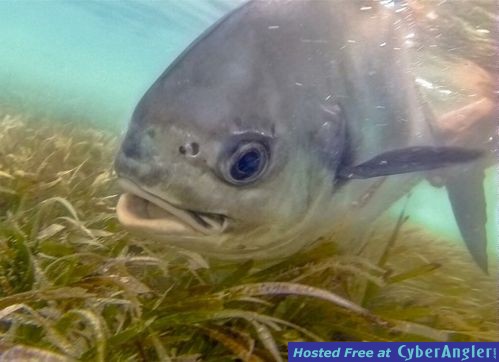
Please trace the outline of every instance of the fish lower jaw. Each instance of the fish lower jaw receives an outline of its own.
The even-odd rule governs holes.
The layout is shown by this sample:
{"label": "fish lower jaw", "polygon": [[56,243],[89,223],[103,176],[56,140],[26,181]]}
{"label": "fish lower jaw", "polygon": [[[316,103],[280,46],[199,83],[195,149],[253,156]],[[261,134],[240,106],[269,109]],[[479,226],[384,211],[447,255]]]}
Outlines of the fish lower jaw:
{"label": "fish lower jaw", "polygon": [[179,208],[143,190],[130,180],[120,179],[119,182],[126,192],[121,195],[118,201],[116,208],[118,219],[126,228],[137,231],[164,236],[174,236],[201,237],[204,235],[215,235],[222,234],[226,228],[227,224],[227,220],[223,215],[203,213]]}

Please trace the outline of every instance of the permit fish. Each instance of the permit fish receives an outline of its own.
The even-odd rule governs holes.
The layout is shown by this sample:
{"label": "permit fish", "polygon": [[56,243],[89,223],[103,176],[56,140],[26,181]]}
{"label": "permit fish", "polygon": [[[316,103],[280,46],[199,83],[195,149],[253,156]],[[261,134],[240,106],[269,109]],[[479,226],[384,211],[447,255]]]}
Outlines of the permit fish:
{"label": "permit fish", "polygon": [[401,41],[401,23],[394,12],[375,2],[351,1],[300,1],[270,0],[247,2],[217,22],[188,47],[153,84],[137,105],[115,161],[115,169],[124,192],[118,201],[117,216],[124,226],[159,241],[196,251],[208,256],[232,260],[281,258],[296,252],[341,226],[360,234],[385,210],[425,177],[425,171],[476,162],[482,153],[480,149],[442,144],[435,135],[431,118],[413,80]]}

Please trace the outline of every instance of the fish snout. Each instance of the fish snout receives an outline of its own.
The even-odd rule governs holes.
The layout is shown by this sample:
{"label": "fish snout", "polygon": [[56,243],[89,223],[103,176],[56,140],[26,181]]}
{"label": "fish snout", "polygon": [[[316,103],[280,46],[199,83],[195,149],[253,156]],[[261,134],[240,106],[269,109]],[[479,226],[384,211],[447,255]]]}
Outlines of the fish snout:
{"label": "fish snout", "polygon": [[127,158],[137,160],[144,160],[151,157],[154,152],[154,146],[155,132],[153,128],[150,128],[144,131],[136,128],[138,127],[133,127],[127,132],[126,136],[122,142],[120,152]]}
{"label": "fish snout", "polygon": [[150,134],[143,135],[135,133],[129,133],[123,141],[120,149],[116,156],[114,163],[114,167],[118,177],[131,179],[140,184],[147,186],[155,185],[167,178],[168,174],[167,168],[162,161],[161,163],[155,153]]}

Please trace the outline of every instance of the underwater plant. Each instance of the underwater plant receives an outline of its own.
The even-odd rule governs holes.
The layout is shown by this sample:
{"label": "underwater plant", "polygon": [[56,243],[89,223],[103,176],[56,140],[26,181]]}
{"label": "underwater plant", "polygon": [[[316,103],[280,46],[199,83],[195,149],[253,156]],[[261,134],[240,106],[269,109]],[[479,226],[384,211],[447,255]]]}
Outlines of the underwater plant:
{"label": "underwater plant", "polygon": [[[393,223],[376,223],[361,255],[338,255],[334,241],[350,237],[339,232],[309,250],[279,262],[246,262],[238,264],[208,260],[197,253],[155,243],[146,238],[130,235],[119,226],[114,212],[118,191],[111,161],[118,145],[115,134],[73,122],[5,115],[0,122],[0,347],[5,359],[64,361],[76,360],[113,361],[159,360],[164,361],[228,361],[238,359],[249,361],[285,361],[287,342],[304,340],[409,341],[499,341],[495,279],[482,273],[471,261],[463,248],[432,235],[415,226],[402,214],[394,228]],[[369,256],[369,245],[389,240],[377,264]]]}

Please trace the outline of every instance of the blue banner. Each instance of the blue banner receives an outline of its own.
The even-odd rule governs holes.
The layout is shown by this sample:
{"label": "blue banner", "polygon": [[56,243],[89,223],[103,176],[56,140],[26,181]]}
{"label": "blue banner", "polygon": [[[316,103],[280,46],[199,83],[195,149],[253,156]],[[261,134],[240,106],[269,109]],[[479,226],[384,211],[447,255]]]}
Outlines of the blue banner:
{"label": "blue banner", "polygon": [[288,347],[288,362],[315,361],[369,362],[373,361],[394,362],[419,362],[434,361],[456,362],[497,361],[498,355],[499,342],[428,342],[289,342]]}

